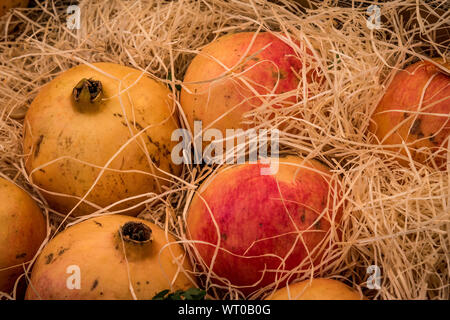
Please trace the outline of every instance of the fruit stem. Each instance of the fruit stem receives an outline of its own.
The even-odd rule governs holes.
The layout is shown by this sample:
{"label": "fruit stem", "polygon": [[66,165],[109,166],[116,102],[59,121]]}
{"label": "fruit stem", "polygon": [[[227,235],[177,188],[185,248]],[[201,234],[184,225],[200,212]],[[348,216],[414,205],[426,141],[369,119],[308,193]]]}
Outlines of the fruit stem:
{"label": "fruit stem", "polygon": [[152,241],[151,237],[152,233],[151,228],[144,224],[139,222],[130,221],[126,223],[121,227],[121,233],[124,240],[130,242],[141,244],[148,243]]}
{"label": "fruit stem", "polygon": [[95,81],[97,80],[82,78],[73,89],[72,95],[74,104],[78,111],[82,112],[97,111],[99,108],[99,103],[102,99],[103,95],[103,90],[101,81]]}

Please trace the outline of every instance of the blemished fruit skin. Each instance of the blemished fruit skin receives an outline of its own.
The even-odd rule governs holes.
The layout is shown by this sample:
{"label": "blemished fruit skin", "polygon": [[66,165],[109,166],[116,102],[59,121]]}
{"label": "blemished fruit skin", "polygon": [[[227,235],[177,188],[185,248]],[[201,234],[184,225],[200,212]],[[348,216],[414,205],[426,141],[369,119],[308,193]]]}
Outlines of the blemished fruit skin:
{"label": "blemished fruit skin", "polygon": [[[30,261],[34,256],[45,239],[47,230],[45,217],[36,203],[26,192],[12,183],[0,177],[0,291],[10,293],[17,279],[24,271],[23,263]],[[14,266],[18,267],[10,268]]]}
{"label": "blemished fruit skin", "polygon": [[[110,215],[88,219],[63,231],[50,241],[39,256],[33,269],[30,284],[27,290],[25,298],[29,300],[41,299],[46,300],[128,300],[133,299],[130,288],[132,286],[137,299],[151,299],[158,293],[167,289],[171,291],[184,290],[195,286],[177,265],[174,258],[179,259],[179,263],[186,271],[191,268],[183,250],[170,234],[167,239],[164,230],[153,224],[138,218],[120,215]],[[143,224],[151,229],[151,241],[132,241],[121,227],[129,223]],[[75,278],[68,278],[77,276],[76,271],[67,270],[71,266],[78,266],[80,283],[79,290],[76,286]],[[135,236],[142,236],[136,231]]]}
{"label": "blemished fruit skin", "polygon": [[[167,173],[178,176],[182,168],[172,163],[170,153],[175,143],[170,140],[172,132],[178,128],[178,121],[175,116],[172,94],[167,87],[146,76],[142,76],[142,72],[128,67],[110,63],[94,63],[92,67],[83,64],[67,70],[43,87],[32,103],[26,115],[24,127],[24,149],[26,156],[26,169],[33,182],[43,190],[43,194],[52,208],[64,214],[69,213],[95,182],[103,167],[117,154],[89,194],[84,202],[75,209],[71,216],[79,216],[88,214],[127,198],[143,194],[143,196],[114,206],[110,210],[128,210],[124,214],[137,215],[143,206],[133,207],[147,198],[150,191],[158,194],[163,191],[162,187],[170,185],[170,177]],[[102,82],[103,98],[95,103],[87,103],[80,109],[73,99],[72,92],[81,79],[91,79]]]}
{"label": "blemished fruit skin", "polygon": [[[294,270],[303,262],[302,267],[297,271],[308,269],[312,264],[317,265],[332,240],[329,233],[331,223],[339,224],[342,214],[337,183],[331,181],[331,175],[327,167],[314,160],[307,161],[295,156],[288,156],[279,159],[279,170],[273,175],[261,175],[261,168],[268,166],[260,162],[253,164],[248,163],[224,168],[204,182],[194,196],[187,213],[187,235],[193,242],[201,258],[209,270],[217,247],[218,248],[212,269],[218,277],[227,279],[232,285],[237,287],[246,295],[273,283],[276,278],[280,279],[286,273],[282,270]],[[286,258],[284,266],[280,266],[281,258]],[[212,280],[223,285],[223,280]],[[339,228],[335,227],[338,236],[340,235]],[[202,241],[212,245],[208,245],[197,241]],[[264,269],[269,270],[263,275]],[[308,256],[308,251],[312,254],[305,260]],[[274,271],[279,268],[279,272]]]}
{"label": "blemished fruit skin", "polygon": [[29,1],[27,0],[1,0],[0,3],[0,17],[7,13],[10,9],[15,8],[23,8],[28,6]]}
{"label": "blemished fruit skin", "polygon": [[[440,147],[447,147],[448,139],[450,132],[450,75],[428,61],[421,61],[413,64],[396,74],[375,111],[369,128],[384,145],[397,145],[395,149],[400,151],[401,155],[406,155],[406,150],[398,146],[404,141],[409,144],[408,148],[413,159],[420,163],[427,164],[442,170],[446,169],[447,155],[444,150],[438,151]],[[408,161],[400,160],[402,164],[407,165]],[[434,60],[444,65],[441,59]],[[427,114],[415,114],[415,112],[422,112]],[[419,110],[422,99],[422,106]]]}
{"label": "blemished fruit skin", "polygon": [[306,280],[289,285],[276,291],[268,296],[265,300],[366,300],[365,296],[360,293],[356,290],[337,280],[320,278],[310,280]]}
{"label": "blemished fruit skin", "polygon": [[[267,32],[261,32],[254,38],[255,32],[243,32],[223,36],[208,44],[191,62],[184,77],[184,85],[180,97],[180,102],[188,120],[189,126],[193,129],[194,120],[201,120],[203,129],[209,127],[221,130],[225,136],[226,129],[245,129],[249,126],[242,123],[244,113],[260,106],[263,102],[257,95],[267,95],[263,98],[268,101],[274,98],[273,94],[278,94],[292,91],[297,89],[301,82],[303,63],[291,46],[279,38],[281,36]],[[285,101],[278,101],[272,105],[278,107],[297,102],[295,96],[291,95]],[[306,75],[308,83],[312,83],[316,77],[316,73],[308,71]],[[232,78],[228,77],[232,73],[236,74]],[[249,88],[246,82],[253,88]]]}

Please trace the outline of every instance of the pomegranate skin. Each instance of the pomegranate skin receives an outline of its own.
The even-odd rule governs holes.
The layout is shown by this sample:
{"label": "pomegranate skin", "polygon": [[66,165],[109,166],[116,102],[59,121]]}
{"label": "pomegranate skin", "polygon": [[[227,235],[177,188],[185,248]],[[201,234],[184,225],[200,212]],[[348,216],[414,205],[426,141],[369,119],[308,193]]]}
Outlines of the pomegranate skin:
{"label": "pomegranate skin", "polygon": [[[298,102],[299,96],[303,90],[302,74],[304,67],[310,68],[301,56],[297,54],[292,46],[281,39],[280,35],[267,32],[261,32],[256,35],[252,32],[242,32],[222,36],[204,47],[201,51],[192,61],[188,68],[184,77],[184,85],[180,97],[180,103],[186,115],[189,124],[192,129],[194,121],[202,121],[203,128],[214,128],[226,133],[226,129],[249,129],[249,125],[245,123],[244,114],[260,106],[265,101],[277,99],[271,106],[278,108]],[[322,83],[322,79],[317,70],[311,68],[306,71],[306,81],[309,86]],[[284,99],[280,100],[278,95],[292,92]],[[311,50],[305,49],[306,54],[311,54]],[[295,43],[301,48],[305,44]]]}
{"label": "pomegranate skin", "polygon": [[[187,229],[189,238],[210,244],[195,242],[195,247],[208,268],[212,268],[213,272],[220,278],[224,278],[247,295],[272,283],[284,275],[286,271],[295,269],[303,262],[301,271],[319,263],[328,244],[328,237],[332,221],[338,223],[341,217],[341,209],[333,206],[333,197],[339,193],[330,181],[330,174],[327,168],[315,161],[304,161],[300,158],[290,156],[280,159],[278,172],[274,175],[260,175],[264,164],[243,164],[223,169],[204,183],[194,197],[188,211],[187,220]],[[217,279],[212,281],[221,285],[227,284]],[[311,261],[303,261],[309,257]],[[280,258],[285,258],[283,264]],[[281,280],[280,285],[286,282]]]}
{"label": "pomegranate skin", "polygon": [[[441,148],[447,146],[450,129],[449,117],[450,113],[450,76],[429,61],[422,61],[411,65],[396,74],[373,114],[369,130],[376,135],[379,141],[391,149],[398,151],[401,156],[406,156],[406,150],[399,146],[403,141],[408,144],[408,148],[413,160],[442,170],[446,170],[447,152]],[[408,165],[409,161],[404,158],[398,161],[404,165]],[[449,63],[445,65],[441,58],[434,61],[448,67]]]}

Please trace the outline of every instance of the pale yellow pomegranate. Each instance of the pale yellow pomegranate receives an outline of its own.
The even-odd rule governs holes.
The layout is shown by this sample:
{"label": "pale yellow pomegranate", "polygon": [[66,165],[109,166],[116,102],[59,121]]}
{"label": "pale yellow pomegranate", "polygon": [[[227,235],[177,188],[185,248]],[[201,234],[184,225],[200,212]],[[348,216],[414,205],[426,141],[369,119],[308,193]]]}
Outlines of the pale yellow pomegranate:
{"label": "pale yellow pomegranate", "polygon": [[[143,208],[137,204],[147,199],[149,193],[160,194],[170,183],[170,174],[179,175],[181,168],[173,164],[170,156],[171,150],[175,143],[171,141],[171,133],[178,128],[178,122],[174,114],[174,102],[170,91],[166,86],[151,79],[135,69],[111,63],[95,63],[91,66],[81,65],[67,70],[43,87],[32,103],[26,115],[24,127],[24,148],[26,155],[26,168],[32,181],[43,190],[43,194],[52,208],[64,214],[74,211],[72,216],[80,216],[110,206],[110,210],[126,210],[126,214],[135,215]],[[78,203],[86,194],[87,196],[79,206]],[[103,166],[107,169],[101,173]]]}
{"label": "pale yellow pomegranate", "polygon": [[23,264],[31,260],[39,249],[46,236],[46,224],[45,217],[36,203],[26,192],[12,183],[0,177],[0,291],[10,293],[17,279],[24,271]]}
{"label": "pale yellow pomegranate", "polygon": [[318,279],[307,280],[293,284],[291,284],[287,287],[282,288],[267,297],[266,300],[362,300],[366,298],[356,290],[351,288],[343,283],[339,281],[331,279],[317,278]]}
{"label": "pale yellow pomegranate", "polygon": [[191,269],[184,251],[171,235],[167,239],[164,230],[153,224],[141,219],[120,215],[110,215],[86,220],[63,231],[50,241],[40,254],[33,269],[31,281],[26,293],[26,299],[89,299],[116,299],[123,300],[136,298],[141,299],[151,299],[158,293],[166,289],[172,291],[189,289],[196,286],[183,271]]}

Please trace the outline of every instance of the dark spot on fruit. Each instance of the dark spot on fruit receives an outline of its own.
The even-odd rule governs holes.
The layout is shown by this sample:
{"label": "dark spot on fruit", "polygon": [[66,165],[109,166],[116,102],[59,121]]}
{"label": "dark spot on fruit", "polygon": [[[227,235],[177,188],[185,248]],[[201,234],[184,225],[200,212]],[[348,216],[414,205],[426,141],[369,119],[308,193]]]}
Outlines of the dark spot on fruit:
{"label": "dark spot on fruit", "polygon": [[58,256],[62,256],[61,255],[68,250],[68,248],[61,248],[58,252]]}
{"label": "dark spot on fruit", "polygon": [[100,222],[93,220],[94,223],[100,227],[104,227],[103,226]]}
{"label": "dark spot on fruit", "polygon": [[65,142],[66,148],[68,148],[72,145],[72,141],[73,142],[71,137],[70,136],[65,138]]}
{"label": "dark spot on fruit", "polygon": [[138,284],[136,285],[140,285],[140,282],[139,281],[135,282]]}
{"label": "dark spot on fruit", "polygon": [[53,253],[51,253],[44,258],[46,259],[45,264],[50,264],[53,260]]}
{"label": "dark spot on fruit", "polygon": [[123,117],[122,114],[116,113],[114,113],[113,116],[122,118]]}
{"label": "dark spot on fruit", "polygon": [[225,242],[227,239],[227,234],[226,233],[222,233],[221,236],[221,237]]}
{"label": "dark spot on fruit", "polygon": [[44,135],[40,135],[36,143],[36,145],[34,155],[35,158],[38,157],[40,151],[40,147],[44,137]]}
{"label": "dark spot on fruit", "polygon": [[44,173],[45,173],[47,172],[43,169],[40,169],[38,170]]}
{"label": "dark spot on fruit", "polygon": [[283,71],[277,72],[278,71],[274,71],[272,72],[272,76],[274,79],[278,79],[279,78],[280,80],[285,78],[286,76],[286,75]]}
{"label": "dark spot on fruit", "polygon": [[259,227],[262,227],[264,225],[261,223],[259,223]]}
{"label": "dark spot on fruit", "polygon": [[159,150],[160,150],[161,146],[160,148],[160,144],[157,140],[156,142],[151,139],[150,136],[147,135],[147,138],[149,142],[153,145]]}
{"label": "dark spot on fruit", "polygon": [[410,133],[415,135],[419,135],[421,132],[423,136],[423,133],[421,131],[420,127],[421,125],[421,119],[417,118],[413,123],[410,129]]}
{"label": "dark spot on fruit", "polygon": [[135,122],[134,123],[135,127],[139,130],[142,131],[144,129],[139,123]]}
{"label": "dark spot on fruit", "polygon": [[16,254],[16,259],[20,259],[25,257],[27,254],[26,253],[22,253],[17,255]]}
{"label": "dark spot on fruit", "polygon": [[100,294],[102,297],[104,293],[102,292],[100,292]]}
{"label": "dark spot on fruit", "polygon": [[92,283],[91,291],[92,291],[96,288],[98,284],[98,280],[96,280],[98,279],[94,280],[93,285]]}
{"label": "dark spot on fruit", "polygon": [[301,222],[304,223],[306,219],[305,213],[303,213],[300,218]]}
{"label": "dark spot on fruit", "polygon": [[320,230],[321,228],[321,224],[320,220],[318,221],[314,224],[314,228],[317,230]]}
{"label": "dark spot on fruit", "polygon": [[160,160],[151,155],[150,156],[150,157],[153,163],[158,167],[160,166]]}
{"label": "dark spot on fruit", "polygon": [[148,281],[146,281],[147,286],[150,282]]}

